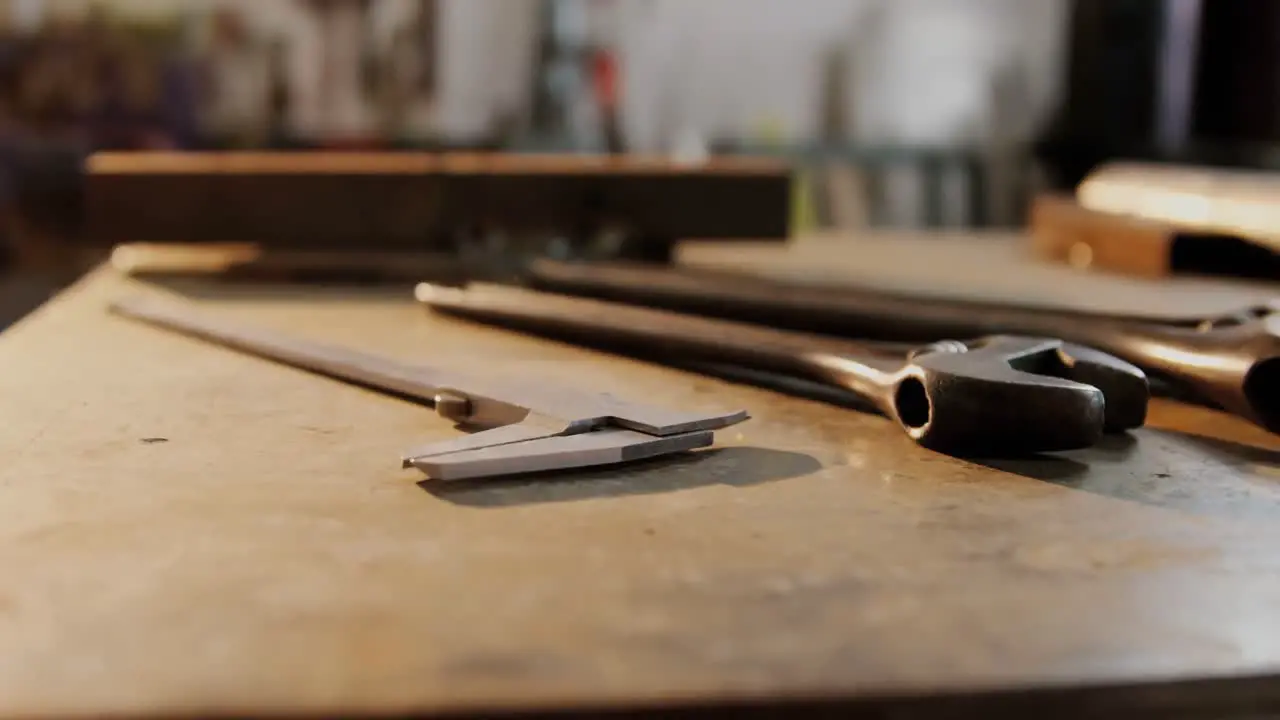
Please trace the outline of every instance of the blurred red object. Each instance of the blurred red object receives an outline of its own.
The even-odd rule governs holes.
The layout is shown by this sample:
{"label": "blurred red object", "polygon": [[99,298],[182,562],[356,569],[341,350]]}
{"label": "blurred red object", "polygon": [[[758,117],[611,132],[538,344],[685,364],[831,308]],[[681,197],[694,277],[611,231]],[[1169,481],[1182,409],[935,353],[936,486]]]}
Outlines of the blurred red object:
{"label": "blurred red object", "polygon": [[603,108],[612,110],[617,107],[620,90],[620,84],[617,58],[611,50],[597,50],[593,55],[591,60],[593,87],[598,104]]}

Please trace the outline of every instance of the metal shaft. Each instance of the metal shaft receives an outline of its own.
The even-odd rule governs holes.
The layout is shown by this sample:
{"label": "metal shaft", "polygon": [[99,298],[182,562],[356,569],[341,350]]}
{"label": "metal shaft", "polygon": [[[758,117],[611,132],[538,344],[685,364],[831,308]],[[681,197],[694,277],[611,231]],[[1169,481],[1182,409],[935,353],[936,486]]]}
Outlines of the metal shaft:
{"label": "metal shaft", "polygon": [[534,284],[554,290],[805,331],[919,342],[945,337],[970,337],[1002,333],[1057,337],[1119,356],[1192,396],[1246,418],[1273,431],[1280,431],[1280,316],[1269,314],[1226,326],[1164,324],[1124,318],[1098,317],[1064,311],[1015,307],[1002,304],[900,296],[874,290],[804,286],[721,272],[676,270],[622,264],[594,265],[539,261],[533,269]]}
{"label": "metal shaft", "polygon": [[289,337],[267,330],[241,326],[197,313],[175,304],[159,303],[134,298],[117,301],[111,305],[112,312],[238,351],[370,388],[430,403],[446,418],[478,427],[497,427],[519,423],[530,417],[531,411],[540,411],[543,416],[542,427],[559,432],[581,432],[591,428],[591,415],[581,408],[598,404],[593,398],[559,397],[552,391],[545,397],[504,387],[500,384],[438,370],[427,366],[404,364],[379,356],[334,346]]}
{"label": "metal shaft", "polygon": [[174,304],[150,302],[142,299],[131,298],[113,303],[110,309],[116,313],[242,352],[327,376],[433,403],[442,392],[458,385],[459,379],[423,366],[403,364],[378,356],[329,345],[289,337],[266,330],[240,326],[188,311]]}
{"label": "metal shaft", "polygon": [[602,304],[579,298],[547,294],[494,285],[473,285],[465,289],[420,284],[417,297],[436,309],[453,314],[541,332],[569,340],[655,357],[718,363],[800,377],[853,391],[890,414],[895,376],[904,366],[905,357],[876,353],[845,340],[820,337],[745,324],[626,305]]}

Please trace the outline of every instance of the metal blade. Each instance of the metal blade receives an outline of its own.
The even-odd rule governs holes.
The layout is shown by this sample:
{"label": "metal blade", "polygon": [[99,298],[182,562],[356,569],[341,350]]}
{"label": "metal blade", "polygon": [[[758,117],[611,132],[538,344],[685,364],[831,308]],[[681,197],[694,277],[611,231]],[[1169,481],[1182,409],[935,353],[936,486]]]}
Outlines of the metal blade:
{"label": "metal blade", "polygon": [[517,474],[541,471],[614,464],[685,451],[711,445],[714,439],[713,431],[701,431],[658,437],[635,431],[615,428],[607,428],[586,433],[551,437],[441,455],[410,459],[409,463],[433,479],[447,481]]}
{"label": "metal blade", "polygon": [[401,363],[382,357],[340,347],[289,337],[270,330],[241,326],[196,312],[176,303],[155,301],[144,298],[128,298],[111,303],[110,309],[114,313],[255,356],[324,375],[430,402],[441,390],[469,384],[467,379],[421,366]]}
{"label": "metal blade", "polygon": [[519,423],[507,425],[417,447],[405,453],[402,458],[402,467],[409,467],[417,460],[437,456],[501,446],[567,434],[564,424],[539,422],[540,418],[531,418]]}

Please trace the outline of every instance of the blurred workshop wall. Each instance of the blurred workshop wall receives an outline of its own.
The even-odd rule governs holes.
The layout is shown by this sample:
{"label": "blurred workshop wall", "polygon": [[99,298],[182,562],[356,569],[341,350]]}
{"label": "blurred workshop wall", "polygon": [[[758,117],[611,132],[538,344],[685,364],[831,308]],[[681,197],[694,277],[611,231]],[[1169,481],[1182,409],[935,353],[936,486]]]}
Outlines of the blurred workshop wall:
{"label": "blurred workshop wall", "polygon": [[[243,45],[258,45],[262,55],[272,43],[279,45],[286,69],[291,100],[288,120],[291,131],[300,136],[375,136],[385,131],[377,102],[385,98],[369,96],[370,54],[386,60],[388,73],[405,64],[394,43],[411,40],[405,36],[412,16],[428,3],[435,8],[438,67],[430,100],[408,108],[401,132],[407,135],[473,137],[487,132],[500,118],[518,112],[526,100],[537,0],[332,0],[0,0],[0,23],[15,30],[36,31],[56,17],[81,18],[98,9],[132,21],[177,22],[185,25],[190,52],[199,55],[209,49],[211,30],[218,16],[235,16],[248,38]],[[265,81],[265,56],[257,63],[239,62],[237,94],[250,95]]]}
{"label": "blurred workshop wall", "polygon": [[[61,119],[57,136],[70,153],[100,147],[409,147],[498,146],[514,149],[602,149],[600,126],[611,112],[623,149],[647,152],[699,145],[742,152],[771,151],[819,166],[810,195],[847,211],[823,213],[827,224],[999,224],[1016,218],[1028,179],[1017,163],[1060,92],[1066,0],[610,0],[0,0],[0,18],[11,33],[31,35],[8,46],[47,48],[39,57],[55,68],[82,46],[108,49],[79,62],[109,77],[117,50],[164,85],[159,106],[107,124],[84,112]],[[548,35],[568,36],[569,58],[580,65],[575,115],[558,136],[533,127],[532,111],[546,87],[564,88],[564,63],[544,63]],[[602,51],[620,79],[613,109],[593,108]],[[26,84],[32,64],[18,62],[17,79]],[[142,28],[165,43],[137,41]],[[580,9],[549,16],[548,7]],[[568,19],[582,28],[551,27]]]}
{"label": "blurred workshop wall", "polygon": [[630,144],[642,150],[660,150],[675,143],[683,133],[695,132],[708,138],[744,137],[767,133],[776,141],[798,141],[815,136],[818,126],[820,49],[841,40],[867,3],[856,0],[808,0],[802,5],[771,0],[700,0],[694,3],[675,0],[620,2],[625,19],[619,22],[625,98],[625,123]]}
{"label": "blurred workshop wall", "polygon": [[[525,102],[528,63],[531,53],[536,0],[440,0],[436,1],[437,74],[433,91],[425,100],[407,109],[403,124],[393,132],[416,137],[439,137],[468,142],[488,133],[503,114],[512,112]],[[248,0],[188,0],[215,6],[237,6],[259,24],[288,38],[290,73],[298,97],[292,121],[298,133],[305,136],[374,134],[391,131],[377,118],[378,108],[360,92],[361,81],[355,77],[332,79],[330,84],[345,89],[335,99],[326,99],[320,59],[326,43],[331,46],[359,36],[360,15],[352,11],[345,19],[348,26],[327,34],[303,2]],[[375,52],[385,52],[422,0],[381,0],[369,6]],[[360,64],[359,47],[349,47],[338,65],[354,73]]]}
{"label": "blurred workshop wall", "polygon": [[440,90],[439,107],[436,121],[440,132],[452,135],[474,134],[481,129],[488,130],[522,111],[529,98],[530,63],[534,52],[537,0],[442,0],[441,9],[442,44],[441,57],[444,73]]}
{"label": "blurred workshop wall", "polygon": [[797,169],[795,228],[887,226],[983,226],[1016,224],[1034,182],[1028,147],[1061,95],[1068,0],[0,0],[0,242],[12,268],[31,274],[44,267],[60,282],[83,269],[86,261],[66,254],[78,232],[82,159],[97,149],[352,148],[769,153],[794,161]]}
{"label": "blurred workshop wall", "polygon": [[[525,102],[528,65],[532,50],[535,0],[440,0],[436,1],[437,74],[434,87],[427,100],[408,108],[404,122],[395,132],[414,137],[436,137],[468,142],[489,133],[503,115],[513,112]],[[293,122],[300,135],[365,134],[390,131],[377,119],[378,108],[359,92],[361,83],[357,78],[332,80],[332,84],[347,89],[339,98],[327,102],[318,59],[328,46],[359,36],[359,14],[351,12],[345,20],[350,27],[326,34],[314,14],[306,12],[299,2],[262,2],[258,0],[199,0],[211,4],[236,4],[264,25],[273,26],[289,38],[291,76],[299,94]],[[380,0],[370,6],[374,52],[386,52],[395,40],[395,34],[418,8],[422,0]],[[359,47],[350,47],[341,66],[353,71],[359,67]]]}
{"label": "blurred workshop wall", "polygon": [[[856,71],[849,74],[849,139],[868,142],[953,143],[1030,135],[1055,101],[1060,88],[1065,0],[812,0],[801,3],[769,0],[620,0],[622,45],[627,93],[627,121],[630,138],[639,148],[658,149],[680,125],[690,125],[711,136],[749,136],[768,126],[779,140],[800,141],[820,134],[820,76],[825,52],[840,45],[851,46]],[[1026,88],[1022,106],[1002,117],[994,100],[995,86],[1011,75]]]}
{"label": "blurred workshop wall", "polygon": [[[1063,81],[1067,0],[808,0],[798,3],[775,0],[616,0],[625,90],[624,112],[628,143],[640,150],[666,150],[699,135],[707,143],[751,149],[772,146],[812,158],[841,148],[855,174],[876,175],[843,184],[868,197],[844,202],[871,206],[855,212],[865,222],[894,225],[1019,223],[1029,183],[1035,182],[1027,149],[1057,104]],[[839,63],[839,78],[829,77],[833,62]]]}
{"label": "blurred workshop wall", "polygon": [[[588,41],[615,48],[621,65],[622,119],[629,148],[644,151],[667,149],[689,133],[706,139],[800,143],[833,134],[824,117],[824,69],[835,51],[845,57],[842,139],[863,145],[964,146],[1019,143],[1034,134],[1060,90],[1067,0],[668,0],[580,0],[592,15]],[[300,135],[354,135],[380,132],[376,103],[361,88],[362,54],[386,52],[421,0],[2,0],[13,17],[28,18],[83,14],[94,6],[136,17],[183,17],[195,46],[207,46],[209,18],[219,12],[237,13],[257,41],[282,43],[292,99],[288,121]],[[438,76],[431,100],[411,109],[403,131],[415,135],[476,136],[528,110],[543,0],[435,0]],[[254,73],[244,72],[243,83],[252,85]]]}

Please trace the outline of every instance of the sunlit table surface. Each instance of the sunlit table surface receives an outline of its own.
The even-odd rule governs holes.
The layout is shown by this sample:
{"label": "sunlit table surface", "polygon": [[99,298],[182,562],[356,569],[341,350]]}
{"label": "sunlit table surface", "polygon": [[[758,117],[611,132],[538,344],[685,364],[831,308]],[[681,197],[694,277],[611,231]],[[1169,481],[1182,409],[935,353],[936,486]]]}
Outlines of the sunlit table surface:
{"label": "sunlit table surface", "polygon": [[[147,285],[103,267],[0,337],[0,578],[0,717],[411,713],[772,704],[788,712],[841,705],[880,710],[968,710],[1025,717],[1084,710],[1130,718],[1186,710],[1219,715],[1280,708],[1274,672],[1280,665],[1280,449],[1278,438],[1212,410],[1157,400],[1148,427],[1088,450],[1012,460],[960,460],[918,448],[881,416],[431,315],[410,301],[407,289],[282,288],[194,280]],[[105,314],[110,299],[138,293],[172,297],[223,317],[409,360],[576,385],[683,408],[749,408],[753,420],[721,433],[717,448],[618,468],[496,481],[436,485],[398,466],[401,450],[458,432],[424,407],[206,345]],[[682,251],[686,263],[836,267],[876,248],[875,241],[806,240],[790,248],[695,246]]]}

